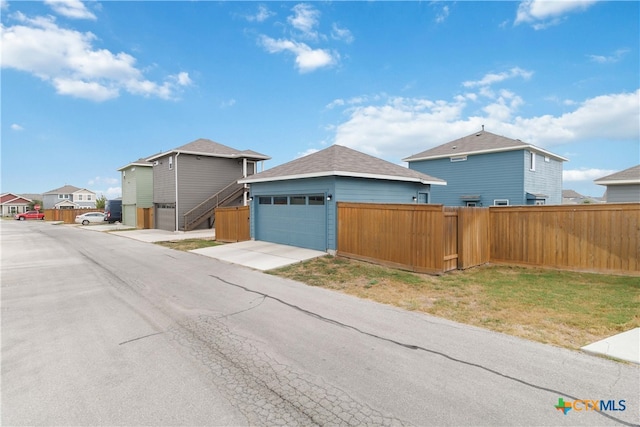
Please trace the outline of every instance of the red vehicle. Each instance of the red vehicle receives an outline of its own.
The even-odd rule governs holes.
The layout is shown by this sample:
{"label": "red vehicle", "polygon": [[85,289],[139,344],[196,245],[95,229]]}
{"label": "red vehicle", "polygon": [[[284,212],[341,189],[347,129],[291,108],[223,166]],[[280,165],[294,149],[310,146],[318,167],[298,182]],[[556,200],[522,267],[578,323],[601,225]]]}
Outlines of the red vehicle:
{"label": "red vehicle", "polygon": [[45,215],[43,212],[32,210],[34,211],[28,211],[24,213],[16,214],[14,218],[17,220],[21,220],[21,221],[25,220],[30,219],[44,220]]}

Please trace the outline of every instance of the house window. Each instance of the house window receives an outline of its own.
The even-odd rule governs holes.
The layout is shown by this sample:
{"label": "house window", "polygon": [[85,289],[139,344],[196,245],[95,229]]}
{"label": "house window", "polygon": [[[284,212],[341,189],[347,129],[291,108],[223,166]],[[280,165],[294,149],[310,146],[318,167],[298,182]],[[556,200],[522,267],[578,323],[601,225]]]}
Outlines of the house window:
{"label": "house window", "polygon": [[269,205],[272,204],[272,199],[273,198],[269,197],[262,196],[258,198],[258,203],[261,204]]}
{"label": "house window", "polygon": [[544,161],[548,163],[549,161],[550,163],[550,158],[549,156],[545,156],[544,159]]}
{"label": "house window", "polygon": [[545,205],[545,200],[536,200],[535,203],[535,205]]}
{"label": "house window", "polygon": [[475,207],[477,206],[477,202],[473,201],[467,201],[466,204],[467,207]]}
{"label": "house window", "polygon": [[532,151],[530,151],[530,163],[529,167],[530,171],[535,171],[536,165],[536,157],[534,152]]}
{"label": "house window", "polygon": [[509,204],[509,200],[507,199],[495,199],[494,202],[494,206],[508,206]]}
{"label": "house window", "polygon": [[91,201],[92,200],[92,196],[91,195],[87,195],[87,201]]}
{"label": "house window", "polygon": [[325,197],[322,195],[312,195],[310,196],[309,197],[309,205],[324,205],[325,203]]}
{"label": "house window", "polygon": [[169,169],[172,170],[173,168],[173,156],[170,156],[169,159]]}
{"label": "house window", "polygon": [[83,195],[79,194],[77,196],[77,200],[80,201],[84,200],[83,199]]}
{"label": "house window", "polygon": [[291,196],[290,199],[290,204],[293,205],[306,205],[306,196]]}
{"label": "house window", "polygon": [[467,156],[454,156],[456,157],[451,157],[450,160],[452,162],[460,162],[465,161],[467,160]]}
{"label": "house window", "polygon": [[287,205],[288,203],[288,197],[284,196],[275,196],[273,199],[273,204],[276,205]]}
{"label": "house window", "polygon": [[61,199],[69,199],[69,194],[58,194],[58,198]]}

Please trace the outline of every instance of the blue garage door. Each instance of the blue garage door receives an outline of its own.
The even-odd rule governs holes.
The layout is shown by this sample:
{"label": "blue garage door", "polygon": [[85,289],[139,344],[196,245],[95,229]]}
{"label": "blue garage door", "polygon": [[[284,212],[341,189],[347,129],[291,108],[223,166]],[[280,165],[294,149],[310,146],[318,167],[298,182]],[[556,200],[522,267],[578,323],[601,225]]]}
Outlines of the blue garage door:
{"label": "blue garage door", "polygon": [[327,249],[326,210],[324,194],[313,194],[311,195],[258,196],[255,218],[255,229],[256,240],[259,240],[307,248],[325,251]]}

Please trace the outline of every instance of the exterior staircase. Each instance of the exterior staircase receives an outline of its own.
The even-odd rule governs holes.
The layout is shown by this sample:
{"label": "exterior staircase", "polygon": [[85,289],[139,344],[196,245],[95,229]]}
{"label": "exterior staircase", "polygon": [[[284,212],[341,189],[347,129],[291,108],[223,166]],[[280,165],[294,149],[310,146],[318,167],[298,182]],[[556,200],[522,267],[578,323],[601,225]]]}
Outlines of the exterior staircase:
{"label": "exterior staircase", "polygon": [[229,206],[238,199],[243,193],[245,189],[243,184],[238,184],[236,179],[232,183],[184,214],[184,231],[191,231],[208,219],[209,229],[213,227],[215,220],[215,209],[218,207]]}

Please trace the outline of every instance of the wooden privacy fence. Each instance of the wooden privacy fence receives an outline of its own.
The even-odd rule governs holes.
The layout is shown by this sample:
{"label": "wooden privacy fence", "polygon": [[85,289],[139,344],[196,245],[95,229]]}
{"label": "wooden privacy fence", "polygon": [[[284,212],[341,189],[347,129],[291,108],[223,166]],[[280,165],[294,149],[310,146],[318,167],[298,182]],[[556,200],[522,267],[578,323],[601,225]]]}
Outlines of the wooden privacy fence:
{"label": "wooden privacy fence", "polygon": [[339,202],[338,207],[338,236],[337,255],[385,264],[414,271],[439,274],[454,269],[464,269],[489,262],[516,265],[527,265],[571,270],[631,274],[640,274],[640,203],[619,204],[499,207],[484,208],[444,207],[440,205],[403,205],[348,203]]}
{"label": "wooden privacy fence", "polygon": [[62,221],[66,224],[71,224],[75,223],[75,216],[90,212],[101,212],[104,210],[98,209],[48,209],[43,211],[45,215],[45,221]]}
{"label": "wooden privacy fence", "polygon": [[489,251],[488,242],[488,210],[484,208],[445,208],[441,205],[375,204],[353,203],[339,202],[338,206],[337,255],[380,263],[418,272],[437,274],[464,266],[466,268],[488,262]]}
{"label": "wooden privacy fence", "polygon": [[137,208],[136,215],[136,227],[139,229],[150,229],[154,228],[154,208]]}
{"label": "wooden privacy fence", "polygon": [[224,207],[215,209],[215,230],[216,240],[226,242],[236,242],[250,240],[250,215],[249,206],[241,206],[237,207]]}
{"label": "wooden privacy fence", "polygon": [[491,250],[490,261],[495,263],[518,264],[586,271],[622,273],[640,273],[640,203],[623,204],[573,205],[490,208],[490,218]]}

